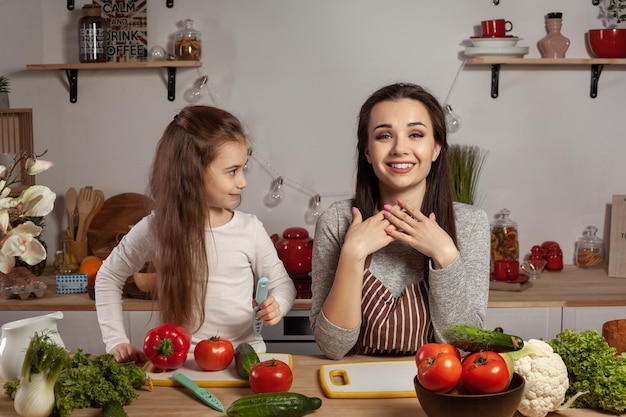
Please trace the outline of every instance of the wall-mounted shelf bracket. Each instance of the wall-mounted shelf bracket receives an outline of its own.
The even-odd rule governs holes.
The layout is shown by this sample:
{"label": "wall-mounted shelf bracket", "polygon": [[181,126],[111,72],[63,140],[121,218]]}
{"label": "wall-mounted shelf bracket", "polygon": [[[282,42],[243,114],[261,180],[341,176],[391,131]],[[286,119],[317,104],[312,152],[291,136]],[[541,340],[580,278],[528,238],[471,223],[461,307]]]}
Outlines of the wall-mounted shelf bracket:
{"label": "wall-mounted shelf bracket", "polygon": [[499,6],[500,1],[501,0],[492,0],[493,5],[497,6],[498,4]]}
{"label": "wall-mounted shelf bracket", "polygon": [[174,4],[174,0],[166,0],[166,6],[169,8],[173,8]]}
{"label": "wall-mounted shelf bracket", "polygon": [[591,69],[591,78],[590,97],[592,98],[597,98],[598,83],[600,76],[604,66],[604,64],[592,64]]}
{"label": "wall-mounted shelf bracket", "polygon": [[177,68],[195,68],[203,66],[201,62],[189,60],[183,61],[166,61],[149,61],[127,62],[78,63],[48,64],[30,64],[26,66],[27,69],[46,70],[60,70],[65,71],[69,85],[70,103],[77,103],[78,83],[78,70],[98,70],[121,69],[158,69],[165,68],[167,71],[167,97],[169,101],[175,101],[176,77]]}
{"label": "wall-mounted shelf bracket", "polygon": [[495,99],[499,93],[499,73],[501,65],[519,65],[540,67],[579,66],[591,66],[591,75],[590,98],[597,98],[599,78],[605,65],[626,67],[626,59],[610,58],[531,58],[513,57],[507,58],[484,56],[486,57],[475,57],[465,59],[466,65],[491,65],[491,97]]}
{"label": "wall-mounted shelf bracket", "polygon": [[496,98],[498,97],[499,91],[499,74],[501,65],[499,64],[493,64],[491,70],[491,97],[495,99]]}
{"label": "wall-mounted shelf bracket", "polygon": [[74,0],[67,0],[67,9],[70,10],[74,10],[75,6],[74,4]]}
{"label": "wall-mounted shelf bracket", "polygon": [[167,81],[168,99],[169,101],[173,101],[175,100],[175,96],[176,74],[176,68],[174,67],[167,67]]}
{"label": "wall-mounted shelf bracket", "polygon": [[66,69],[65,71],[69,85],[70,103],[77,103],[77,87],[78,69]]}
{"label": "wall-mounted shelf bracket", "polygon": [[599,5],[600,1],[601,0],[592,0],[592,4],[596,6]]}

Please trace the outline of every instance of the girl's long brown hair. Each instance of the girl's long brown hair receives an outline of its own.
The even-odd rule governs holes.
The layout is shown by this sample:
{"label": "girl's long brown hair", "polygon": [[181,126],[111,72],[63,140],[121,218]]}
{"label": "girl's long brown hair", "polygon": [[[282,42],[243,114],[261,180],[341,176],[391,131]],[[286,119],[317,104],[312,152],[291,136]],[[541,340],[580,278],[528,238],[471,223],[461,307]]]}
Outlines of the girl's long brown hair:
{"label": "girl's long brown hair", "polygon": [[[368,127],[373,107],[380,102],[407,99],[419,101],[426,107],[432,122],[435,142],[441,145],[441,151],[436,161],[432,163],[431,169],[426,179],[426,189],[421,208],[422,213],[428,215],[432,212],[436,214],[438,224],[448,233],[456,245],[457,239],[453,208],[453,194],[448,162],[447,151],[448,145],[444,111],[436,98],[422,87],[411,83],[396,83],[382,88],[373,93],[362,106],[359,115],[357,134],[358,138],[357,147],[358,154],[356,184],[355,205],[361,212],[364,218],[368,218],[381,209],[379,183],[371,164],[366,159],[365,152],[368,142]],[[425,263],[425,278],[428,273],[427,263]]]}
{"label": "girl's long brown hair", "polygon": [[158,297],[162,321],[184,325],[195,331],[201,326],[205,319],[204,309],[209,269],[205,244],[206,229],[210,224],[205,179],[206,168],[215,158],[220,147],[227,142],[247,142],[240,120],[228,112],[211,106],[188,106],[179,112],[166,128],[157,146],[150,174],[149,188],[154,204],[153,226],[156,250],[153,262],[157,270],[159,286]]}

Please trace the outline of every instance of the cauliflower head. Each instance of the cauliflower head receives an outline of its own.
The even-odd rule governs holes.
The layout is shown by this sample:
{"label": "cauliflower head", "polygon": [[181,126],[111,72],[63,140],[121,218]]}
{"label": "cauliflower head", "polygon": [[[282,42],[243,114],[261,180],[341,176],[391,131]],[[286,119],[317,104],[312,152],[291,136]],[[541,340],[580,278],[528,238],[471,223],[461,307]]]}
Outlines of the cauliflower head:
{"label": "cauliflower head", "polygon": [[559,354],[555,353],[550,345],[543,341],[535,339],[531,339],[524,343],[524,348],[516,353],[524,356],[518,358],[514,357],[514,370],[525,379],[525,389],[518,411],[526,417],[545,417],[549,412],[554,411],[563,403],[569,384],[567,367]]}

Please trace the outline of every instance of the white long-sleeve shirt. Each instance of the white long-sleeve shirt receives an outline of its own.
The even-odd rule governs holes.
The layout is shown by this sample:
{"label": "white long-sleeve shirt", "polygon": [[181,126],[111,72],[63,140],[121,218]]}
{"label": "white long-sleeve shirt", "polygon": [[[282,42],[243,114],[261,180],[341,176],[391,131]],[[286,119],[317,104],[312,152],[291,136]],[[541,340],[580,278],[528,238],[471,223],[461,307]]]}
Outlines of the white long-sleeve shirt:
{"label": "white long-sleeve shirt", "polygon": [[[233,217],[227,224],[206,230],[206,242],[209,271],[204,324],[193,336],[192,345],[203,339],[218,335],[231,341],[234,346],[244,342],[251,344],[259,352],[265,352],[265,346],[262,337],[255,334],[252,326],[253,310],[252,303],[254,288],[258,279],[265,276],[269,278],[269,293],[279,302],[282,317],[293,307],[296,294],[294,285],[277,254],[274,244],[258,218],[251,214],[235,211]],[[122,310],[122,291],[127,278],[142,268],[145,263],[153,259],[155,240],[150,225],[155,216],[151,213],[134,226],[105,260],[98,273],[95,286],[97,315],[107,353],[120,343],[130,343],[124,326]]]}

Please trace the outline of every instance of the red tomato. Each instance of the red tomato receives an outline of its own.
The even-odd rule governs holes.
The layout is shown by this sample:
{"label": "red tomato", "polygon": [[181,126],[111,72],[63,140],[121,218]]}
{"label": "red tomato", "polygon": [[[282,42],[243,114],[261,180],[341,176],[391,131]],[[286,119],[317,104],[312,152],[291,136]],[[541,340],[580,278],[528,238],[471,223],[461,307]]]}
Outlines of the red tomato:
{"label": "red tomato", "polygon": [[473,394],[485,394],[502,392],[508,387],[510,379],[510,374],[508,366],[506,362],[498,353],[490,351],[482,351],[470,354],[464,360],[462,364],[462,371],[461,380],[463,385],[467,391]]}
{"label": "red tomato", "polygon": [[458,359],[461,360],[460,352],[456,347],[450,344],[438,343],[428,343],[421,346],[417,351],[415,359],[418,366],[425,359],[429,357],[433,357],[440,353],[451,353],[457,356]]}
{"label": "red tomato", "polygon": [[230,340],[218,336],[214,336],[209,339],[205,339],[196,344],[194,351],[194,358],[199,367],[206,371],[216,371],[225,369],[232,362],[234,355],[234,348]]}
{"label": "red tomato", "polygon": [[461,362],[454,353],[443,352],[431,357],[424,359],[418,366],[417,378],[420,383],[424,388],[430,391],[445,393],[451,391],[458,383],[461,378],[462,367]]}
{"label": "red tomato", "polygon": [[255,393],[284,392],[289,390],[293,381],[293,375],[290,366],[281,360],[271,359],[256,364],[251,369],[249,375],[249,381],[251,389]]}

